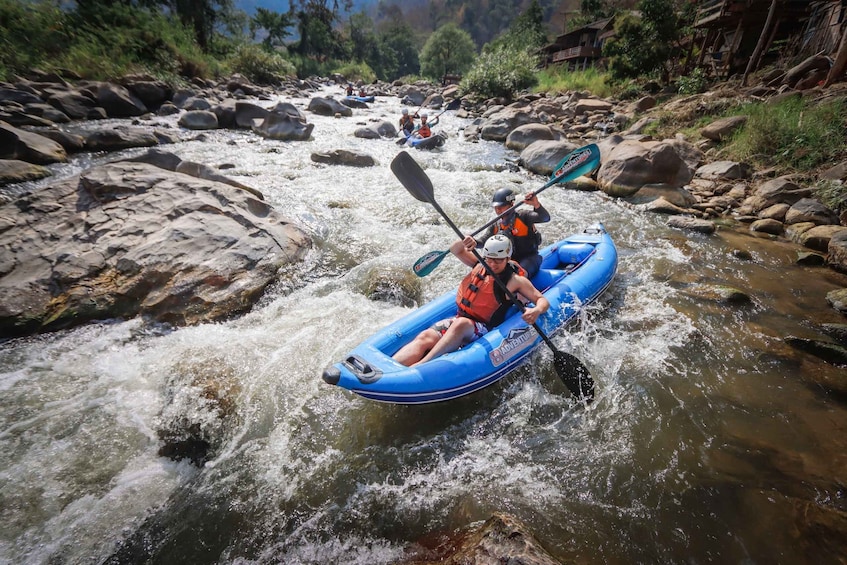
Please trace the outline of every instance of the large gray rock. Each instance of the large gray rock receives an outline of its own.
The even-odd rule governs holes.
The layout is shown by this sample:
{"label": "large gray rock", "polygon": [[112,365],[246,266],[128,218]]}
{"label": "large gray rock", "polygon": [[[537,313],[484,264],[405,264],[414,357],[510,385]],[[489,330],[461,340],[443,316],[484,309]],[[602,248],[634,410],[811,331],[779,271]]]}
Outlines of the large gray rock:
{"label": "large gray rock", "polygon": [[784,222],[787,224],[793,224],[803,222],[812,222],[819,225],[837,225],[839,222],[838,215],[819,201],[811,198],[802,198],[793,204],[786,213]]}
{"label": "large gray rock", "polygon": [[331,98],[315,97],[310,100],[308,107],[308,110],[316,114],[330,116],[338,115],[346,117],[352,116],[352,110],[339,102]]}
{"label": "large gray rock", "polygon": [[40,179],[51,175],[50,171],[45,167],[18,160],[10,160],[0,159],[0,186],[34,180]]}
{"label": "large gray rock", "polygon": [[158,139],[154,133],[144,128],[132,128],[121,126],[113,128],[95,131],[88,134],[85,140],[85,147],[91,151],[113,151],[136,147],[151,147],[159,144]]}
{"label": "large gray rock", "polygon": [[843,273],[847,273],[847,230],[832,235],[828,244],[827,251],[827,264],[833,269]]}
{"label": "large gray rock", "polygon": [[0,120],[0,158],[26,161],[31,163],[44,165],[52,163],[67,161],[67,154],[62,145],[46,137],[14,127]]}
{"label": "large gray rock", "polygon": [[522,125],[533,123],[535,120],[530,112],[520,108],[511,107],[507,107],[499,110],[484,119],[480,126],[480,137],[485,140],[497,141],[501,142],[505,141],[510,132]]}
{"label": "large gray rock", "polygon": [[217,117],[215,113],[209,110],[191,110],[184,113],[178,120],[178,125],[187,129],[194,130],[203,130],[218,129],[219,125]]}
{"label": "large gray rock", "polygon": [[631,196],[645,185],[654,184],[681,187],[687,184],[693,177],[697,165],[687,162],[685,152],[677,147],[681,145],[678,141],[642,142],[631,140],[625,140],[613,148],[610,154],[604,158],[597,177],[601,190],[612,196]]}
{"label": "large gray rock", "polygon": [[520,126],[516,128],[507,135],[505,145],[510,149],[521,151],[534,142],[541,140],[552,140],[557,139],[557,135],[549,126],[542,124],[535,124],[534,123]]}
{"label": "large gray rock", "polygon": [[304,232],[250,193],[222,184],[160,169],[149,164],[121,162],[102,166],[0,207],[0,336],[15,336],[76,325],[91,320],[142,315],[161,322],[186,324],[223,319],[249,309],[285,265],[301,258],[310,242]]}
{"label": "large gray rock", "polygon": [[98,83],[92,91],[98,105],[104,109],[109,117],[121,118],[139,116],[149,111],[142,101],[132,94],[125,87],[111,83]]}
{"label": "large gray rock", "polygon": [[519,160],[520,164],[532,172],[546,176],[552,174],[558,165],[567,155],[580,147],[568,141],[540,140],[529,145],[521,152]]}
{"label": "large gray rock", "polygon": [[377,163],[372,156],[342,149],[338,149],[323,153],[312,153],[311,160],[318,163],[359,167],[368,167],[373,166]]}
{"label": "large gray rock", "polygon": [[254,120],[253,131],[258,134],[269,139],[275,139],[283,141],[304,141],[310,138],[315,127],[315,124],[307,124],[304,116],[301,120],[302,114],[294,114],[282,111],[278,112],[269,112],[263,121]]}
{"label": "large gray rock", "polygon": [[812,193],[811,189],[801,187],[794,183],[790,177],[780,177],[778,178],[769,180],[758,186],[753,194],[744,201],[739,209],[739,213],[744,214],[757,213],[775,204],[782,203],[792,205],[803,198],[809,197]]}

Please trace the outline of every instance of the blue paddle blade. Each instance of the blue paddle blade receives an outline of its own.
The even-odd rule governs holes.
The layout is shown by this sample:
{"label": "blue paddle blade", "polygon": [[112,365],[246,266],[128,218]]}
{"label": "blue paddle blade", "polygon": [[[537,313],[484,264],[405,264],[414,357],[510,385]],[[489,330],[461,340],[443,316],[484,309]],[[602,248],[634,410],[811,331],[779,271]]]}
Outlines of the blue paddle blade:
{"label": "blue paddle blade", "polygon": [[550,183],[557,183],[572,180],[580,176],[588,174],[598,167],[600,162],[600,152],[597,144],[591,144],[574,151],[565,157],[557,166],[552,173]]}
{"label": "blue paddle blade", "polygon": [[414,273],[419,277],[423,277],[429,274],[439,265],[449,252],[450,251],[431,251],[426,254],[417,260],[413,266]]}

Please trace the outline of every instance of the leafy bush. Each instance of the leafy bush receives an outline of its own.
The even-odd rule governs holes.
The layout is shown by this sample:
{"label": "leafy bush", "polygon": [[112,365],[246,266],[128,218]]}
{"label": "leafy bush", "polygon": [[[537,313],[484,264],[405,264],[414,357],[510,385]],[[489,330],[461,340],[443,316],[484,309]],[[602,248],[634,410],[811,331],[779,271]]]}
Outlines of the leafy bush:
{"label": "leafy bush", "polygon": [[296,69],[296,73],[299,78],[306,78],[310,76],[327,76],[333,72],[333,68],[334,62],[328,61],[322,61],[314,56],[291,53],[290,60],[294,65]]}
{"label": "leafy bush", "polygon": [[535,72],[538,63],[537,58],[524,51],[514,51],[504,48],[500,48],[490,52],[481,54],[474,64],[461,81],[460,90],[464,93],[476,93],[486,97],[498,97],[503,96],[509,98],[521,91],[535,85],[537,80]]}
{"label": "leafy bush", "polygon": [[702,68],[695,68],[689,76],[682,76],[677,79],[678,92],[681,94],[686,95],[701,93],[705,91],[708,84],[705,72]]}
{"label": "leafy bush", "polygon": [[798,96],[782,100],[776,103],[761,103],[747,104],[733,113],[748,115],[748,122],[733,138],[724,151],[738,160],[747,160],[763,166],[775,166],[792,171],[809,172],[826,163],[843,159],[847,151],[847,132],[844,127],[847,122],[847,103],[841,98],[820,103],[809,101]]}
{"label": "leafy bush", "polygon": [[293,76],[297,74],[296,66],[275,52],[269,51],[255,44],[243,44],[237,48],[228,61],[231,71],[239,73],[256,83],[263,84],[276,84],[286,76]]}
{"label": "leafy bush", "polygon": [[363,82],[370,83],[376,79],[376,74],[367,63],[361,62],[340,62],[334,71],[334,72],[342,75],[349,80],[362,80]]}

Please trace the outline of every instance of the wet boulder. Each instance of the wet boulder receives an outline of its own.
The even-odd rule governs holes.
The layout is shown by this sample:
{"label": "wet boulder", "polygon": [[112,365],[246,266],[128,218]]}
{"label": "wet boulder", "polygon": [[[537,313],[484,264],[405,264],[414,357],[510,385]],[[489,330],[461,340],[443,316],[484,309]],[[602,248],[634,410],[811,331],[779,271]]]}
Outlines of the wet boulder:
{"label": "wet boulder", "polygon": [[180,325],[221,320],[248,310],[276,278],[281,267],[302,258],[310,242],[305,232],[250,193],[228,185],[169,171],[144,163],[119,162],[102,166],[0,206],[0,258],[0,336],[9,337],[73,326],[93,320],[142,316],[160,322]]}
{"label": "wet boulder", "polygon": [[547,176],[551,175],[564,158],[579,147],[571,142],[563,140],[540,140],[534,142],[525,148],[520,154],[519,163],[527,169],[535,173]]}
{"label": "wet boulder", "polygon": [[333,165],[341,165],[357,167],[370,167],[376,165],[376,161],[372,156],[347,150],[337,149],[323,153],[311,153],[311,159],[313,162]]}
{"label": "wet boulder", "polygon": [[145,128],[134,128],[119,126],[118,127],[94,131],[88,134],[85,138],[85,148],[91,151],[115,151],[123,149],[138,147],[151,147],[160,144],[154,133]]}
{"label": "wet boulder", "polygon": [[[406,562],[413,563],[438,563],[442,565],[485,564],[562,565],[540,543],[533,535],[524,523],[514,516],[499,512],[494,514],[481,525],[467,528],[448,538],[437,547]],[[418,548],[417,553],[424,552]]]}
{"label": "wet boulder", "polygon": [[315,124],[307,124],[304,116],[297,111],[296,113],[289,112],[284,110],[269,112],[264,119],[260,122],[256,120],[252,128],[254,132],[266,138],[271,139],[287,141],[292,140],[297,141],[308,140],[311,136]]}
{"label": "wet boulder", "polygon": [[51,175],[50,171],[45,167],[18,160],[12,160],[0,159],[0,186],[41,179]]}
{"label": "wet boulder", "polygon": [[58,143],[48,138],[38,134],[17,128],[0,120],[0,159],[22,160],[31,163],[43,165],[67,161],[67,154],[64,148]]}
{"label": "wet boulder", "polygon": [[217,117],[214,112],[207,110],[190,110],[181,115],[178,121],[179,126],[192,130],[201,130],[218,129],[219,125]]}
{"label": "wet boulder", "polygon": [[364,276],[360,285],[360,291],[371,300],[391,303],[406,307],[413,307],[420,303],[422,295],[421,279],[413,275],[409,268],[391,267],[376,267],[369,270]]}
{"label": "wet boulder", "polygon": [[308,110],[319,115],[332,116],[340,115],[341,116],[348,117],[352,116],[352,110],[334,99],[321,97],[313,97],[308,104]]}

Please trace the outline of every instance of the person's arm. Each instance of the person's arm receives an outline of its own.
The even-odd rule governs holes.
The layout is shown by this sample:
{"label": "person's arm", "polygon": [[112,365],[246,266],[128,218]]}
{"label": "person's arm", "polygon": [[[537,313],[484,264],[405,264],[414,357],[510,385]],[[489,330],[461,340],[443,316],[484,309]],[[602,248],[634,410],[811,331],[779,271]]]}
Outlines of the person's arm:
{"label": "person's arm", "polygon": [[429,123],[430,127],[432,127],[436,126],[439,122],[440,118],[436,117]]}
{"label": "person's arm", "polygon": [[480,235],[475,238],[476,247],[481,247],[490,237],[494,235],[493,230],[494,232],[494,227],[490,226]]}
{"label": "person's arm", "polygon": [[532,206],[533,210],[523,210],[516,212],[522,215],[522,218],[532,223],[545,223],[551,220],[549,213],[540,203],[537,196],[531,192],[525,196],[524,202],[529,205]]}
{"label": "person's arm", "polygon": [[543,294],[535,288],[529,279],[516,275],[511,278],[515,283],[515,290],[525,298],[536,305],[525,309],[522,315],[523,320],[528,324],[532,324],[536,322],[538,318],[548,310],[550,306],[549,302]]}
{"label": "person's arm", "polygon": [[455,241],[450,248],[450,252],[454,254],[461,262],[470,267],[475,266],[478,261],[475,255],[470,251],[476,247],[476,241],[470,236],[465,236],[464,239]]}

